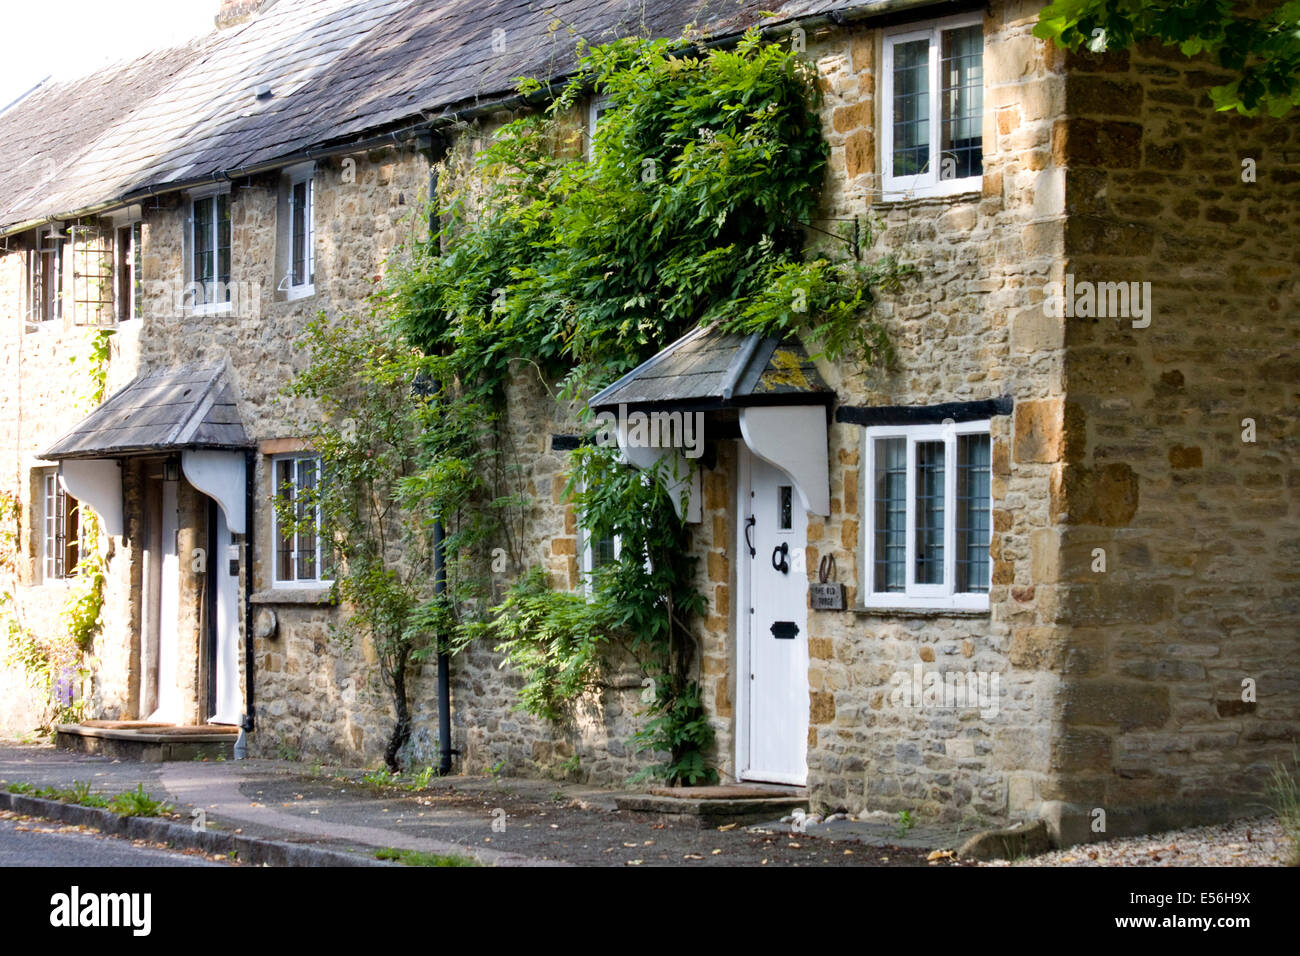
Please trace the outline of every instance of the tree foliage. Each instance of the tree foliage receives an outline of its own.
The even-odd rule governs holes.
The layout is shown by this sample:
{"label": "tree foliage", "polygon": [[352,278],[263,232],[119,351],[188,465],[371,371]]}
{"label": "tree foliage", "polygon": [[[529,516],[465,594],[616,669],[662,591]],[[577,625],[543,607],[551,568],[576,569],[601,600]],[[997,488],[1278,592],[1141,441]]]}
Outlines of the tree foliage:
{"label": "tree foliage", "polygon": [[1206,52],[1236,78],[1209,91],[1217,110],[1233,110],[1246,115],[1268,114],[1279,118],[1300,104],[1300,0],[1281,3],[1246,4],[1229,0],[1056,0],[1042,11],[1033,34],[1071,49],[1085,48],[1095,52],[1126,49],[1141,41],[1154,40],[1165,45],[1176,45],[1188,58]]}

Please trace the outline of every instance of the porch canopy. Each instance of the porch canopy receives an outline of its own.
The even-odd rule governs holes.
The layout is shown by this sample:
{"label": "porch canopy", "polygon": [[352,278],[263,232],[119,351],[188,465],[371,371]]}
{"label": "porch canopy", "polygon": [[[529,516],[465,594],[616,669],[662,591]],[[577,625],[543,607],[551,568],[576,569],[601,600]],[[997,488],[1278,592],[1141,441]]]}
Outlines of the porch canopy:
{"label": "porch canopy", "polygon": [[250,444],[238,412],[235,393],[228,380],[225,365],[191,365],[140,375],[111,396],[43,453],[42,458],[60,463],[60,480],[68,493],[97,511],[106,532],[113,536],[124,533],[121,458],[178,452],[186,478],[198,489],[217,501],[232,533],[245,533],[245,451]]}
{"label": "porch canopy", "polygon": [[665,456],[676,455],[676,481],[674,500],[680,514],[682,493],[689,487],[687,520],[698,521],[700,513],[699,479],[681,448],[646,447],[635,440],[628,423],[636,412],[652,415],[703,413],[710,438],[741,437],[753,454],[789,475],[807,511],[829,516],[827,412],[835,397],[798,339],[729,332],[714,326],[696,328],[594,396],[587,405],[599,415],[613,416],[619,443],[627,459],[640,468],[649,468]]}

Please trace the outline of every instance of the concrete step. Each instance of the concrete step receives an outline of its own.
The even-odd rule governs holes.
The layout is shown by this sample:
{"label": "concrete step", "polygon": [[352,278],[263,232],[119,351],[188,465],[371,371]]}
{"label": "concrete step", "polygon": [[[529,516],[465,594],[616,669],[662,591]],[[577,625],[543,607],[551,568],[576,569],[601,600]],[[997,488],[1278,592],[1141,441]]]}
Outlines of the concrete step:
{"label": "concrete step", "polygon": [[150,763],[222,758],[232,759],[239,728],[221,725],[179,726],[132,721],[89,721],[79,724],[60,724],[55,727],[55,748],[76,752],[108,756],[127,761]]}
{"label": "concrete step", "polygon": [[790,814],[797,809],[808,810],[808,798],[804,788],[738,784],[715,787],[683,788],[654,788],[645,793],[617,794],[614,799],[618,810],[653,814],[661,818],[661,822],[695,825],[703,829],[732,824],[749,824],[772,821]]}

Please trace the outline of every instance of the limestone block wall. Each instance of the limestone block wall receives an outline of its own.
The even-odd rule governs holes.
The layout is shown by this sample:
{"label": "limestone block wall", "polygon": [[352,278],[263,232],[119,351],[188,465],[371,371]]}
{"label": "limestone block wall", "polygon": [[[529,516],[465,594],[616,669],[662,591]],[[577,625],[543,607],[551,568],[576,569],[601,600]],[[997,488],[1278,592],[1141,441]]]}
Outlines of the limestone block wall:
{"label": "limestone block wall", "polygon": [[[1291,761],[1300,720],[1300,601],[1297,590],[1300,525],[1298,503],[1300,286],[1296,282],[1300,228],[1300,133],[1294,120],[1249,119],[1213,112],[1207,88],[1227,80],[1214,66],[1157,47],[1127,53],[1071,57],[1066,119],[1053,126],[1052,161],[1068,166],[1066,268],[1075,281],[1077,314],[1064,320],[1067,339],[1064,457],[1054,468],[1051,509],[1061,529],[1059,632],[1034,640],[1035,652],[1055,659],[1063,680],[1046,797],[1063,829],[1087,837],[1087,815],[1102,807],[1111,833],[1190,817],[1207,818],[1247,807],[1262,790],[1273,760]],[[1147,316],[1089,309],[1079,298],[1090,283],[1149,283]]]}
{"label": "limestone block wall", "polygon": [[[983,179],[973,192],[949,198],[882,202],[879,191],[879,120],[889,109],[877,102],[880,30],[862,27],[808,38],[824,91],[823,122],[831,153],[822,217],[874,219],[880,228],[866,258],[892,251],[919,271],[900,294],[884,297],[877,310],[898,353],[893,368],[861,370],[848,363],[820,367],[844,405],[925,405],[1011,396],[1015,413],[992,418],[993,484],[992,584],[989,613],[810,612],[809,792],[820,808],[917,812],[974,821],[1036,814],[1051,747],[1051,713],[1058,679],[1045,661],[1017,650],[1025,635],[1052,628],[1058,602],[1049,498],[1058,448],[1042,436],[1041,420],[1062,406],[1064,351],[1060,323],[1038,320],[1029,302],[1059,271],[1064,232],[1064,169],[1051,154],[1052,126],[1063,117],[1065,81],[1060,55],[1030,35],[1039,3],[994,2],[985,15]],[[834,422],[830,428],[831,516],[810,518],[806,564],[813,581],[821,555],[833,554],[851,605],[860,604],[863,428]],[[894,676],[919,666],[926,671],[996,674],[1001,685],[996,716],[975,709],[929,710],[891,704]]]}
{"label": "limestone block wall", "polygon": [[[74,299],[88,295],[74,274],[85,266],[81,253],[96,233],[64,228],[71,236],[64,242],[62,275],[63,317],[36,324],[31,312],[27,260],[30,237],[10,237],[0,254],[0,486],[20,498],[19,554],[13,582],[14,614],[22,626],[41,636],[65,631],[61,615],[74,583],[66,579],[45,580],[40,565],[43,542],[43,474],[54,465],[38,456],[85,414],[91,385],[88,375],[92,329],[75,323],[78,312]],[[108,717],[134,716],[134,660],[119,639],[129,628],[116,622],[130,620],[134,599],[129,577],[132,560],[130,542],[120,537],[100,542],[108,560],[104,620],[108,623],[95,641],[90,657],[92,678],[82,689],[91,713]],[[45,701],[19,667],[0,668],[0,730],[24,734],[36,728]],[[140,322],[124,322],[111,344],[107,388],[111,393],[134,375],[129,357]],[[0,648],[0,661],[9,655],[8,648]]]}

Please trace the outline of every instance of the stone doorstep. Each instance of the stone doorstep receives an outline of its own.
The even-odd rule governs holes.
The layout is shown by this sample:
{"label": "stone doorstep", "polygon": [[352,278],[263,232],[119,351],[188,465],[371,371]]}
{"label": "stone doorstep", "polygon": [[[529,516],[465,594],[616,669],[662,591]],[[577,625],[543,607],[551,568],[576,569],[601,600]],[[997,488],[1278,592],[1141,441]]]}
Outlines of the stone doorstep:
{"label": "stone doorstep", "polygon": [[616,795],[614,801],[619,811],[655,814],[661,818],[661,822],[692,823],[702,829],[733,823],[748,824],[767,821],[791,814],[796,809],[808,810],[808,796],[794,794],[763,796],[761,790],[748,797],[725,797],[663,796],[656,793],[624,794]]}
{"label": "stone doorstep", "polygon": [[0,809],[68,824],[94,828],[105,834],[131,839],[166,844],[179,849],[198,849],[210,854],[227,856],[233,850],[241,863],[269,866],[331,867],[394,866],[400,865],[356,853],[282,841],[264,839],[210,829],[198,831],[188,824],[147,817],[123,817],[111,811],[0,791]]}
{"label": "stone doorstep", "polygon": [[173,743],[179,740],[188,743],[225,743],[238,736],[238,728],[219,725],[186,726],[155,724],[145,724],[138,727],[116,725],[98,725],[94,722],[83,724],[55,724],[55,733],[87,737],[93,737],[149,743]]}
{"label": "stone doorstep", "polygon": [[232,760],[238,729],[211,726],[191,727],[165,727],[151,726],[146,729],[62,724],[56,725],[55,747],[59,749],[74,752],[103,755],[129,761],[152,763],[222,757]]}

